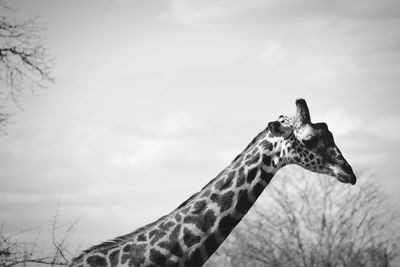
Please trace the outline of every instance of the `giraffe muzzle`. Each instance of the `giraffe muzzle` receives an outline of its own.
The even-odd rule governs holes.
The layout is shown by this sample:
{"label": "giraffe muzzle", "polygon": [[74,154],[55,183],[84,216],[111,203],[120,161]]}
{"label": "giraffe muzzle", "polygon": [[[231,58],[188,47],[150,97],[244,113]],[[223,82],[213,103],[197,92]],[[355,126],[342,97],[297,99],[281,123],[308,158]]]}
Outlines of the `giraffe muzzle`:
{"label": "giraffe muzzle", "polygon": [[355,175],[353,171],[351,166],[346,162],[343,165],[338,168],[334,170],[333,170],[335,178],[339,181],[343,183],[349,183],[352,185],[354,185],[355,184],[357,180]]}
{"label": "giraffe muzzle", "polygon": [[347,163],[346,164],[343,169],[345,173],[345,176],[348,182],[353,185],[355,184],[357,180],[355,175],[353,171],[351,166]]}

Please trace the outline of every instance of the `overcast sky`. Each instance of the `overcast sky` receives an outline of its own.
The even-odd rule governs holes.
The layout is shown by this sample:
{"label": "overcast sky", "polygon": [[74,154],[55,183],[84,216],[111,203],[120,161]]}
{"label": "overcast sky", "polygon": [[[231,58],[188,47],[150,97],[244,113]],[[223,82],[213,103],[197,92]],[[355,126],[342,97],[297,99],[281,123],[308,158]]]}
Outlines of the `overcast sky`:
{"label": "overcast sky", "polygon": [[151,0],[142,1],[114,0],[59,1],[49,0],[18,0],[9,2],[19,10],[14,15],[19,18],[38,15],[47,28],[45,44],[55,59],[53,74],[56,78],[56,83],[20,100],[25,111],[16,114],[8,128],[8,135],[0,138],[0,213],[7,232],[36,227],[46,234],[60,199],[60,221],[70,222],[79,217],[73,242],[84,247],[126,233],[167,213],[218,174],[267,124],[282,114],[292,115],[295,111],[294,100],[299,97],[304,97],[309,105],[312,121],[325,121],[334,135],[338,146],[356,170],[365,169],[384,185],[389,194],[398,194],[400,187],[397,164],[400,158],[400,35],[400,2],[379,0],[341,1],[315,1]]}

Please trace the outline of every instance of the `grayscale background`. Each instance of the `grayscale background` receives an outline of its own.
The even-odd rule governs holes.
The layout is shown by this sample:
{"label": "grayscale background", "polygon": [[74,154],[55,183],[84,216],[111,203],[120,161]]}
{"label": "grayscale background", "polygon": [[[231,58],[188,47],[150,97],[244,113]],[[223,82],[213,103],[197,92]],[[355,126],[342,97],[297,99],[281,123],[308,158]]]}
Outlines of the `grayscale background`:
{"label": "grayscale background", "polygon": [[40,231],[40,242],[46,243],[45,236],[50,230],[49,222],[59,208],[59,222],[69,222],[79,219],[70,246],[84,248],[101,241],[127,233],[169,212],[219,173],[267,124],[282,114],[291,115],[295,113],[295,98],[306,98],[314,122],[323,121],[327,123],[344,155],[354,168],[373,174],[390,197],[399,200],[400,182],[398,171],[400,156],[400,1],[313,1],[151,0],[147,1],[109,0],[64,1],[44,0],[17,0],[10,3],[17,9],[16,16],[21,18],[38,15],[47,28],[44,42],[55,59],[53,71],[56,82],[45,89],[36,90],[34,95],[27,94],[20,101],[24,110],[14,115],[8,128],[8,135],[0,138],[0,217],[5,231],[11,233],[29,229],[21,238],[31,239]]}

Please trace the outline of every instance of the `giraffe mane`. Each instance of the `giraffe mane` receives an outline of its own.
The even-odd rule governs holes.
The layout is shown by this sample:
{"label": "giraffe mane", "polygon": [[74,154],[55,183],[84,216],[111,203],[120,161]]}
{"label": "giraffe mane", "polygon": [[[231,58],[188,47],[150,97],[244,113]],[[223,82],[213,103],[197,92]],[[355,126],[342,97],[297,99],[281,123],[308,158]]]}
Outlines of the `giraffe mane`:
{"label": "giraffe mane", "polygon": [[[157,220],[153,222],[139,228],[130,233],[111,239],[82,251],[79,255],[72,260],[72,262],[76,262],[82,259],[86,254],[104,249],[109,249],[117,245],[122,242],[130,239],[136,235],[149,228],[157,224],[161,221],[163,220],[171,214],[185,206],[189,203],[199,195],[199,191],[191,196],[186,200],[180,204],[177,208],[170,213],[161,217]],[[210,186],[220,175],[221,174],[219,174],[206,185],[202,188],[204,189]]]}
{"label": "giraffe mane", "polygon": [[[195,193],[179,205],[174,211],[178,210],[185,206],[198,196],[200,193],[201,192],[215,182],[226,170],[226,168],[220,172],[217,176],[206,184],[200,191]],[[257,135],[246,147],[241,153],[236,156],[232,162],[236,161],[239,158],[243,155],[245,151],[246,151],[257,142],[260,137],[264,134],[265,130],[264,130],[257,134]]]}
{"label": "giraffe mane", "polygon": [[157,224],[161,221],[165,219],[169,214],[168,214],[161,217],[157,220],[153,222],[143,226],[137,229],[130,233],[123,235],[117,237],[106,241],[99,244],[91,247],[81,252],[77,257],[73,258],[72,262],[77,262],[81,260],[85,255],[92,252],[96,252],[103,249],[109,249],[120,244],[120,243],[128,240],[147,229]]}
{"label": "giraffe mane", "polygon": [[201,190],[202,191],[208,187],[215,182],[215,180],[219,178],[222,173],[224,173],[225,169],[224,170],[220,172],[217,176],[208,182],[200,191],[195,193],[192,195],[178,206],[172,213],[182,208],[192,201],[194,199],[199,195],[201,194]]}
{"label": "giraffe mane", "polygon": [[[217,176],[205,185],[200,191],[195,193],[182,203],[175,209],[172,212],[161,217],[157,220],[153,222],[139,228],[130,233],[114,238],[99,244],[91,247],[83,251],[76,257],[72,261],[72,263],[82,260],[85,255],[105,249],[109,249],[119,245],[119,244],[132,238],[147,229],[158,224],[165,219],[171,214],[182,208],[188,204],[199,195],[205,189],[213,184],[226,170],[226,168],[217,175]],[[259,133],[246,147],[241,153],[236,156],[232,162],[234,162],[242,156],[243,156],[245,152],[257,142],[261,136],[265,133],[265,129]]]}
{"label": "giraffe mane", "polygon": [[265,132],[266,129],[264,129],[264,130],[257,134],[257,136],[253,138],[253,139],[240,154],[237,155],[232,162],[236,161],[239,158],[251,147],[256,143]]}

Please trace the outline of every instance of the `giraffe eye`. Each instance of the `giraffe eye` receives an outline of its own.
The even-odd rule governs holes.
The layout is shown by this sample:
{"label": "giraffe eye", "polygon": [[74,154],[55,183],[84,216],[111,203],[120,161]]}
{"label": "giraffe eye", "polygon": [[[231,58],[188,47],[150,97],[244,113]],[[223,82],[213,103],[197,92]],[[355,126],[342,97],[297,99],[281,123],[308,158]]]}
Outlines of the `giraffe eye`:
{"label": "giraffe eye", "polygon": [[318,140],[315,138],[311,138],[307,140],[303,140],[304,145],[308,147],[312,147],[316,145]]}

